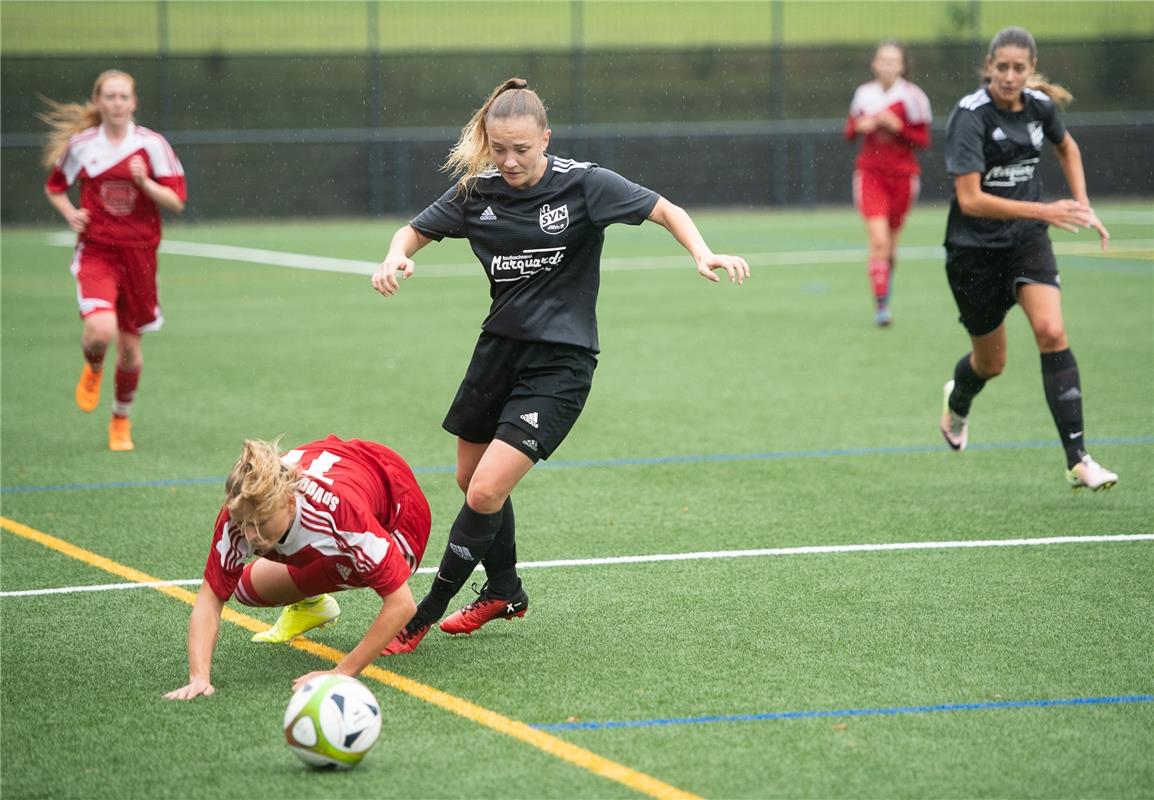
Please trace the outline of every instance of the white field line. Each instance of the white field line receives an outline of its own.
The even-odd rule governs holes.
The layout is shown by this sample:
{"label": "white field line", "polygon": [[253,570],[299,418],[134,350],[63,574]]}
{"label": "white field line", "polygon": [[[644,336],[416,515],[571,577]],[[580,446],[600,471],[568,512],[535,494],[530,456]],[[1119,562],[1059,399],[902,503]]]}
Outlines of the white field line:
{"label": "white field line", "polygon": [[1115,211],[1109,212],[1107,216],[1107,223],[1111,224],[1115,223],[1120,224],[1142,224],[1154,226],[1154,206],[1147,209],[1139,209]]}
{"label": "white field line", "polygon": [[93,592],[127,589],[144,588],[154,588],[162,586],[175,586],[198,585],[202,582],[202,578],[140,583],[124,583],[87,585],[29,590],[10,591],[0,592],[0,598]]}
{"label": "white field line", "polygon": [[[1154,533],[1071,536],[983,540],[944,541],[812,546],[680,553],[556,560],[518,563],[519,569],[591,566],[782,556],[923,550],[943,550],[1054,545],[1154,541]],[[200,585],[201,579],[196,578],[150,583],[121,583],[0,592],[0,598],[144,588],[167,585]],[[418,568],[418,574],[434,574],[436,567]]]}
{"label": "white field line", "polygon": [[[163,240],[159,252],[168,255],[176,255],[320,271],[372,276],[380,262],[344,259],[238,246],[170,240]],[[745,258],[751,266],[768,267],[861,262],[866,256],[865,248],[843,248],[834,250],[812,250],[746,254]],[[667,256],[650,256],[623,258],[604,258],[601,262],[602,271],[628,271],[674,269],[687,270],[692,264],[687,256],[675,254]],[[477,264],[439,264],[417,261],[417,271],[421,277],[460,277],[479,276],[482,272]],[[941,246],[899,247],[899,256],[903,259],[941,260],[945,255]],[[1058,255],[1093,255],[1101,252],[1097,242],[1066,242],[1053,245]],[[1111,251],[1118,253],[1139,253],[1154,250],[1154,239],[1133,239],[1110,242]],[[73,247],[76,243],[74,235],[60,233],[48,235],[49,245]]]}

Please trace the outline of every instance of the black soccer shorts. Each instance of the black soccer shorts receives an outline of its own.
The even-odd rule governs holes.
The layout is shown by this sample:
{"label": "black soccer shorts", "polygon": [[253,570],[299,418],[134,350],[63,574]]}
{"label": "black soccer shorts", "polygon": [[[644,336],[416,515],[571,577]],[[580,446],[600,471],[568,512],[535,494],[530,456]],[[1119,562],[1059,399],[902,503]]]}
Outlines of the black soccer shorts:
{"label": "black soccer shorts", "polygon": [[1000,326],[1009,310],[1016,304],[1018,287],[1025,283],[1048,285],[1060,288],[1058,269],[1051,242],[1046,231],[1038,231],[1013,247],[993,249],[985,248],[947,247],[946,270],[951,290],[960,313],[959,319],[971,336],[984,336]]}
{"label": "black soccer shorts", "polygon": [[587,400],[597,362],[596,356],[585,348],[562,344],[518,341],[482,332],[464,378],[443,423],[445,430],[469,442],[486,443],[496,438],[511,445],[535,461],[548,458],[572,429]]}

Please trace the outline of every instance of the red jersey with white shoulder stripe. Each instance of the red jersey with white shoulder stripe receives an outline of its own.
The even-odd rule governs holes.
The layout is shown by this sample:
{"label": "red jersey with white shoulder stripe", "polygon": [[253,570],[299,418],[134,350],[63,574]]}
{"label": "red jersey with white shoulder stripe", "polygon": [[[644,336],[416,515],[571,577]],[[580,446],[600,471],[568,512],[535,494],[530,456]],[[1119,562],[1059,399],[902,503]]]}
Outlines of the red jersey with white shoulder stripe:
{"label": "red jersey with white shoulder stripe", "polygon": [[173,190],[183,202],[188,198],[183,166],[163,136],[131,122],[124,139],[115,145],[108,140],[104,126],[89,128],[71,137],[67,147],[46,180],[46,189],[53,193],[62,193],[80,181],[80,207],[89,211],[90,221],[78,240],[122,247],[157,248],[161,237],[161,216],[155,203],[133,183],[128,164],[133,156],[142,156],[148,166],[148,174],[156,182]]}
{"label": "red jersey with white shoulder stripe", "polygon": [[[383,597],[398,589],[417,570],[429,536],[428,505],[408,464],[391,449],[374,442],[330,436],[287,452],[281,460],[302,470],[296,493],[296,509],[292,524],[282,539],[262,557],[298,568],[320,559],[328,560],[344,580],[340,588],[372,588]],[[255,553],[240,528],[232,523],[227,508],[220,508],[203,577],[219,599],[227,600],[235,591],[246,563]]]}
{"label": "red jersey with white shoulder stripe", "polygon": [[903,123],[903,127],[896,133],[880,127],[865,136],[855,163],[857,169],[896,175],[916,175],[921,172],[914,150],[929,146],[932,115],[928,99],[921,89],[907,80],[900,78],[887,90],[876,80],[859,86],[853,96],[845,128],[845,137],[851,141],[859,135],[855,128],[855,122],[859,117],[876,115],[885,110],[892,111]]}

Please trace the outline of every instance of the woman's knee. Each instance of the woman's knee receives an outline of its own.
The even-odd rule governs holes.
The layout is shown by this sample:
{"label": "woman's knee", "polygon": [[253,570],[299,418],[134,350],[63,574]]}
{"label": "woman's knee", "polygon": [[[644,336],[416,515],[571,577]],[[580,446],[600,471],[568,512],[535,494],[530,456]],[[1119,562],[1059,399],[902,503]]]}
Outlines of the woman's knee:
{"label": "woman's knee", "polygon": [[1033,325],[1034,336],[1041,352],[1052,352],[1065,349],[1067,344],[1064,326],[1061,320],[1041,320]]}
{"label": "woman's knee", "polygon": [[116,336],[118,327],[116,315],[111,313],[96,313],[84,319],[83,332],[83,338],[86,345],[92,345],[109,346]]}
{"label": "woman's knee", "polygon": [[974,370],[983,380],[990,380],[1002,374],[1006,366],[1007,358],[1004,351],[999,351],[995,353],[981,354],[975,353],[973,357]]}
{"label": "woman's knee", "polygon": [[869,257],[872,259],[888,259],[891,252],[891,246],[888,237],[876,237],[871,235],[868,243]]}
{"label": "woman's knee", "polygon": [[502,508],[509,493],[498,482],[490,479],[483,475],[474,474],[466,489],[466,501],[470,508],[479,513],[488,514],[495,513]]}
{"label": "woman's knee", "polygon": [[143,356],[141,344],[139,337],[121,336],[118,342],[118,366],[129,371],[139,371],[143,365]]}

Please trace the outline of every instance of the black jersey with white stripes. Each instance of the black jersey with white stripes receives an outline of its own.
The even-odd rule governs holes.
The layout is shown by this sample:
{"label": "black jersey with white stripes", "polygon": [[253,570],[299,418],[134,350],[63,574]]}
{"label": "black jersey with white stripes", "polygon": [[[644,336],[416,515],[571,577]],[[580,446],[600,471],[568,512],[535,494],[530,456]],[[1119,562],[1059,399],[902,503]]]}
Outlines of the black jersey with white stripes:
{"label": "black jersey with white stripes", "polygon": [[492,305],[482,327],[486,332],[519,340],[572,344],[598,353],[596,306],[604,228],[616,221],[636,225],[644,222],[660,198],[656,193],[596,164],[549,156],[544,174],[537,184],[526,189],[512,188],[496,170],[486,171],[471,181],[467,191],[450,190],[409,222],[420,234],[438,241],[444,237],[467,238],[489,281]]}
{"label": "black jersey with white stripes", "polygon": [[[990,194],[1013,200],[1037,202],[1042,199],[1042,181],[1037,171],[1044,140],[1059,144],[1067,134],[1052,100],[1045,93],[1032,89],[1024,90],[1022,111],[1010,111],[999,108],[984,87],[959,100],[948,119],[946,141],[946,168],[951,177],[977,172],[981,174],[981,190]],[[962,213],[955,194],[951,203],[945,241],[946,245],[962,247],[1006,248],[1047,227],[1043,221],[1023,219],[1005,220],[970,217]]]}

